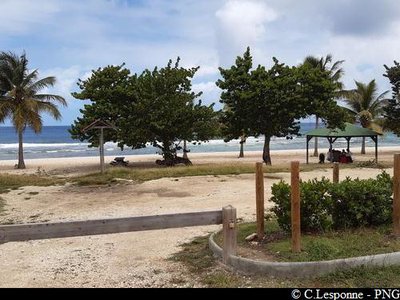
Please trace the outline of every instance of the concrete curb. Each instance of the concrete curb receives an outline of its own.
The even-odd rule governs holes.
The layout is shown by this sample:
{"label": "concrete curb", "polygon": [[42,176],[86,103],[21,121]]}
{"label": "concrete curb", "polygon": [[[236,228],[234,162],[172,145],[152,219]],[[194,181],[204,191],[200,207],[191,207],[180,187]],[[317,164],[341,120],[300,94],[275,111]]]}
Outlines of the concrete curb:
{"label": "concrete curb", "polygon": [[[360,266],[379,266],[400,265],[400,252],[375,255],[326,261],[306,262],[270,262],[257,260],[253,260],[236,256],[231,256],[228,265],[232,267],[234,270],[249,274],[267,275],[269,276],[289,278],[308,277],[312,277],[327,274],[339,270],[349,269]],[[216,232],[209,237],[209,247],[216,257],[222,258],[222,249],[218,246],[214,240]]]}

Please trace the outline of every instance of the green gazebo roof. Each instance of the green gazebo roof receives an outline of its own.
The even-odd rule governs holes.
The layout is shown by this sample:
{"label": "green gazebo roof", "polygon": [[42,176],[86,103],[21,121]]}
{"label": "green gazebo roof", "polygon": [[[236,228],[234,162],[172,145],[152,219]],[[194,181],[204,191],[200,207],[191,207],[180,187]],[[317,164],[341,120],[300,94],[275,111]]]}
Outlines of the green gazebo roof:
{"label": "green gazebo roof", "polygon": [[345,137],[367,137],[376,136],[380,134],[372,130],[365,128],[359,127],[350,123],[345,123],[346,125],[344,130],[336,129],[320,128],[312,130],[306,133],[306,136],[311,137],[332,137],[336,138]]}

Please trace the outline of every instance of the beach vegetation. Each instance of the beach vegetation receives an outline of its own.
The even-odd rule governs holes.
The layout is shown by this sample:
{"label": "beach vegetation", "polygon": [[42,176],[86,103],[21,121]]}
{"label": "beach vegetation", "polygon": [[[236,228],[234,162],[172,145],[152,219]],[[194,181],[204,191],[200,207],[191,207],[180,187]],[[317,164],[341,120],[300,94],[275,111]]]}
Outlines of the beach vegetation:
{"label": "beach vegetation", "polygon": [[[240,287],[289,288],[294,286],[299,287],[339,287],[343,288],[366,287],[387,287],[396,286],[400,279],[400,266],[376,267],[359,267],[348,270],[337,271],[327,275],[310,278],[297,278],[289,279],[260,275],[248,275],[229,271],[218,263],[208,246],[208,237],[197,237],[191,242],[183,244],[180,251],[169,259],[183,264],[191,276],[196,278],[196,283],[208,287],[217,288],[228,287],[235,288]],[[388,234],[388,228],[384,226],[374,229],[360,229],[349,231],[341,231],[325,233],[324,236],[310,235],[303,237],[303,252],[294,255],[290,250],[290,244],[288,235],[280,231],[275,221],[268,221],[265,228],[268,240],[259,245],[252,245],[244,239],[256,231],[256,224],[239,224],[238,239],[239,253],[248,258],[253,258],[256,254],[258,259],[264,259],[280,261],[296,261],[301,260],[305,261],[386,253],[400,250],[400,245],[398,240],[391,238]],[[217,237],[217,241],[223,239]]]}
{"label": "beach vegetation", "polygon": [[[383,172],[374,179],[368,179],[364,180],[347,178],[339,183],[334,184],[325,178],[319,180],[315,179],[300,183],[301,205],[301,230],[304,232],[323,232],[332,229],[355,228],[377,226],[391,224],[392,207],[393,203],[392,192],[392,178],[385,172]],[[271,209],[279,225],[284,231],[291,231],[291,192],[289,184],[281,182],[272,186],[272,196],[270,200],[275,204]]]}
{"label": "beach vegetation", "polygon": [[243,57],[237,57],[235,65],[228,69],[218,68],[224,80],[218,80],[216,84],[219,88],[223,90],[220,97],[220,101],[224,106],[220,116],[222,126],[221,127],[221,132],[224,137],[225,142],[229,142],[230,140],[240,138],[241,142],[239,157],[244,157],[244,145],[247,137],[253,134],[249,125],[249,121],[243,116],[250,113],[245,111],[251,108],[247,106],[248,99],[251,97],[251,92],[249,89],[251,79],[252,59],[249,48],[247,50],[243,55]]}
{"label": "beach vegetation", "polygon": [[45,113],[57,120],[61,119],[61,114],[57,105],[67,106],[67,103],[62,96],[46,93],[40,93],[41,90],[53,87],[56,82],[56,78],[51,76],[39,79],[39,75],[38,70],[30,70],[28,67],[28,60],[25,53],[19,56],[11,52],[0,52],[0,120],[3,121],[7,118],[10,119],[18,135],[18,160],[17,169],[25,169],[23,142],[23,135],[26,128],[31,127],[35,133],[41,132],[43,125],[41,114]]}
{"label": "beach vegetation", "polygon": [[337,83],[333,80],[329,71],[319,69],[306,64],[296,67],[290,67],[274,58],[272,67],[268,69],[260,64],[256,69],[252,69],[252,59],[249,47],[242,57],[237,57],[235,65],[227,69],[220,68],[221,78],[216,84],[222,91],[220,103],[224,104],[222,118],[227,140],[240,137],[242,134],[256,136],[265,135],[263,154],[263,159],[266,164],[271,165],[270,144],[272,136],[283,137],[288,137],[299,134],[300,127],[298,120],[317,113],[322,119],[326,120],[328,128],[344,127],[344,112],[336,103],[334,99]]}
{"label": "beach vegetation", "polygon": [[[103,174],[100,173],[90,174],[73,178],[71,181],[79,185],[102,185],[119,182],[117,179],[131,180],[135,182],[141,182],[160,179],[163,178],[176,178],[196,176],[215,176],[230,175],[234,176],[242,174],[254,174],[254,164],[203,164],[205,165],[183,166],[178,166],[174,168],[148,168],[144,169],[128,168],[121,168],[109,169]],[[266,178],[281,179],[280,176],[270,175],[266,175]],[[272,171],[264,169],[266,173]]]}
{"label": "beach vegetation", "polygon": [[388,78],[392,86],[392,98],[388,100],[388,105],[384,107],[384,112],[385,122],[384,127],[389,130],[393,131],[397,136],[400,136],[400,64],[396,61],[394,61],[394,66],[390,67],[385,65],[386,72],[387,73],[383,75]]}
{"label": "beach vegetation", "polygon": [[65,180],[53,177],[45,177],[34,175],[22,175],[4,174],[0,174],[0,194],[9,192],[11,190],[16,190],[22,187],[29,186],[51,186],[55,185],[64,184]]}
{"label": "beach vegetation", "polygon": [[[317,234],[313,233],[307,233],[302,235],[302,251],[299,253],[292,253],[291,238],[290,234],[280,229],[275,220],[271,220],[266,223],[266,237],[262,242],[256,245],[250,243],[245,239],[257,230],[255,223],[244,223],[238,225],[238,244],[239,248],[252,249],[258,249],[265,255],[264,259],[275,261],[289,261],[293,262],[298,261],[302,262],[328,260],[380,254],[400,251],[400,240],[396,239],[391,233],[391,227],[385,225],[368,228],[363,227],[355,229],[341,230],[332,230],[322,233]],[[216,234],[216,242],[222,246],[222,233]],[[247,255],[251,255],[249,251]]]}
{"label": "beach vegetation", "polygon": [[[324,57],[317,57],[309,55],[304,60],[303,64],[307,64],[314,68],[320,69],[322,71],[328,71],[332,80],[336,85],[335,94],[336,99],[341,98],[343,89],[343,84],[340,80],[344,74],[344,69],[340,67],[344,62],[344,60],[333,62],[333,57],[330,53]],[[313,155],[316,157],[319,155],[318,150],[318,139],[319,138],[315,137],[314,151]],[[320,120],[318,111],[315,116],[315,128],[319,128]]]}
{"label": "beach vegetation", "polygon": [[82,132],[83,128],[98,119],[111,122],[117,127],[116,131],[110,130],[105,133],[105,141],[114,141],[122,148],[127,147],[138,149],[151,145],[159,149],[163,159],[158,161],[160,165],[167,165],[171,166],[181,162],[190,164],[190,160],[177,157],[177,151],[184,149],[187,155],[188,150],[185,146],[187,142],[198,143],[205,142],[216,135],[219,125],[217,115],[212,105],[203,105],[200,99],[202,92],[193,93],[191,80],[200,67],[188,68],[179,67],[180,59],[178,58],[174,63],[171,59],[164,68],[155,68],[151,71],[146,69],[141,75],[133,74],[123,66],[110,66],[93,71],[92,76],[86,80],[80,80],[78,84],[81,91],[72,95],[76,98],[83,100],[90,100],[93,104],[87,105],[81,110],[82,116],[75,121],[70,131],[73,138],[88,141],[94,146],[98,146],[98,132],[92,131]]}
{"label": "beach vegetation", "polygon": [[[389,91],[378,94],[378,87],[374,79],[367,84],[361,82],[355,81],[356,89],[344,92],[344,100],[350,112],[361,125],[362,127],[371,129],[379,133],[382,133],[384,120],[383,118],[384,108],[388,103],[388,99],[385,98]],[[361,154],[365,154],[365,137],[362,137],[362,143]]]}
{"label": "beach vegetation", "polygon": [[[121,183],[118,179],[129,180],[136,182],[141,182],[155,180],[163,178],[173,178],[178,181],[180,177],[205,176],[217,176],[230,175],[234,176],[244,174],[255,174],[255,169],[254,164],[248,164],[244,163],[238,164],[224,163],[218,164],[201,164],[189,166],[180,165],[173,168],[167,167],[152,167],[138,168],[133,166],[122,168],[110,168],[104,173],[93,173],[81,176],[73,177],[66,179],[80,185],[107,185]],[[290,166],[284,165],[264,166],[263,170],[266,178],[277,179],[281,179],[280,173],[287,173],[291,171]],[[300,166],[301,172],[309,172],[320,169],[326,169],[326,166],[321,164],[305,164]],[[347,164],[340,167],[343,168],[356,168],[356,164]],[[379,168],[394,166],[392,165],[380,165]],[[372,167],[378,168],[376,164]]]}

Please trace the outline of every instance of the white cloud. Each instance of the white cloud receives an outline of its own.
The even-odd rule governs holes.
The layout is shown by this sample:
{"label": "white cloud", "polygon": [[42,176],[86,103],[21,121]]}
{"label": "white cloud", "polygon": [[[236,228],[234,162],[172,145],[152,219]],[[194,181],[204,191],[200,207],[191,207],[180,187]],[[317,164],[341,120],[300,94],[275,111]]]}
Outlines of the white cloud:
{"label": "white cloud", "polygon": [[193,84],[192,89],[196,92],[203,92],[203,94],[201,98],[203,102],[203,104],[210,105],[208,104],[214,103],[216,104],[215,108],[218,109],[220,108],[219,100],[220,98],[221,90],[216,86],[215,82],[200,82],[202,83]]}
{"label": "white cloud", "polygon": [[[66,107],[59,106],[59,109],[63,117],[61,121],[62,123],[67,125],[72,124],[74,120],[76,120],[77,116],[80,115],[79,110],[83,108],[84,105],[90,103],[87,101],[77,100],[72,97],[71,93],[80,89],[77,86],[78,79],[86,79],[90,77],[92,73],[77,65],[65,69],[61,68],[57,68],[49,69],[41,71],[39,69],[40,78],[51,76],[56,76],[56,83],[54,87],[42,90],[41,93],[48,93],[62,96],[67,100],[68,106]],[[60,121],[57,121],[51,118],[47,118],[46,125],[60,125]]]}
{"label": "white cloud", "polygon": [[59,95],[67,99],[71,99],[71,92],[77,89],[77,83],[79,78],[83,78],[85,76],[90,76],[90,73],[85,73],[80,66],[73,66],[66,69],[58,68],[49,69],[40,71],[40,77],[55,76],[56,78],[56,83],[54,87],[45,91],[51,93]]}
{"label": "white cloud", "polygon": [[80,101],[72,100],[70,93],[77,89],[76,82],[78,78],[86,78],[91,74],[89,70],[108,65],[126,63],[126,67],[137,73],[144,69],[165,66],[168,60],[180,56],[182,67],[201,66],[194,79],[194,89],[204,91],[203,99],[205,103],[218,102],[220,92],[215,83],[219,75],[218,66],[228,67],[234,64],[236,56],[243,54],[247,46],[250,46],[255,65],[260,64],[271,66],[272,56],[289,65],[295,65],[302,61],[306,55],[324,56],[330,52],[336,60],[345,59],[344,68],[346,73],[344,79],[348,88],[353,87],[353,79],[367,81],[376,78],[381,89],[387,89],[387,81],[383,76],[383,64],[391,65],[394,59],[400,60],[400,29],[398,0],[380,0],[378,8],[375,0],[345,0],[329,1],[307,0],[206,0],[200,1],[176,0],[172,1],[158,0],[140,1],[118,0],[0,0],[2,19],[0,23],[0,50],[21,52],[24,48],[33,67],[38,67],[42,76],[55,75],[59,81],[52,92],[65,96],[71,104],[62,123],[67,124],[77,116]]}
{"label": "white cloud", "polygon": [[328,52],[334,53],[337,60],[345,59],[344,68],[346,73],[344,78],[347,88],[354,88],[354,80],[366,82],[376,79],[378,84],[378,88],[382,91],[390,88],[388,80],[381,75],[385,73],[384,64],[392,65],[393,60],[399,60],[400,46],[400,22],[396,22],[387,30],[387,34],[379,36],[372,35],[370,36],[333,36],[325,46],[321,48]]}
{"label": "white cloud", "polygon": [[223,7],[216,12],[216,16],[219,22],[219,31],[218,40],[220,60],[224,65],[230,61],[236,56],[244,52],[247,46],[256,46],[258,41],[259,42],[264,39],[267,32],[266,28],[266,24],[275,20],[278,18],[277,12],[266,4],[265,2],[253,0],[228,0]]}
{"label": "white cloud", "polygon": [[37,0],[33,1],[29,0],[0,0],[0,7],[1,16],[0,27],[0,33],[13,34],[18,34],[25,33],[36,30],[38,25],[45,24],[52,20],[52,18],[56,13],[60,11],[59,2],[52,0]]}
{"label": "white cloud", "polygon": [[243,46],[258,40],[265,34],[265,23],[273,21],[278,17],[277,13],[263,2],[259,1],[246,1],[230,0],[221,9],[216,12],[216,15],[219,20],[222,31],[235,41],[232,41]]}

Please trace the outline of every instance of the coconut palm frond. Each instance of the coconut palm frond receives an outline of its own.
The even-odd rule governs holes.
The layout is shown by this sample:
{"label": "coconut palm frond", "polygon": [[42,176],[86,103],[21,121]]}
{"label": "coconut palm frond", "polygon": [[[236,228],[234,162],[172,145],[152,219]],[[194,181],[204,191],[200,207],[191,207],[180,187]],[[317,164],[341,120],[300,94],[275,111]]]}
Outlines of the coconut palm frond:
{"label": "coconut palm frond", "polygon": [[321,60],[315,57],[310,55],[305,58],[303,63],[306,64],[310,65],[312,67],[316,68],[320,66],[321,62]]}
{"label": "coconut palm frond", "polygon": [[[20,57],[10,52],[0,52],[0,123],[6,116],[10,118],[18,134],[19,140],[19,144],[22,145],[22,134],[26,127],[30,127],[36,132],[40,132],[42,128],[42,118],[40,114],[44,112],[58,120],[62,116],[55,104],[68,105],[63,97],[57,95],[47,94],[38,94],[42,89],[54,86],[56,81],[55,77],[46,77],[38,80],[39,75],[37,70],[29,71],[28,66],[28,60],[24,52]],[[25,168],[22,152],[20,149],[19,154],[18,168]]]}
{"label": "coconut palm frond", "polygon": [[27,88],[31,90],[36,93],[44,88],[53,87],[56,81],[55,77],[46,77],[29,85]]}
{"label": "coconut palm frond", "polygon": [[27,86],[31,84],[33,82],[37,80],[38,74],[38,70],[34,70],[25,77],[22,83],[22,86]]}
{"label": "coconut palm frond", "polygon": [[60,120],[61,118],[61,114],[56,105],[52,103],[36,101],[37,105],[38,113],[43,112],[47,113],[52,116],[55,120]]}
{"label": "coconut palm frond", "polygon": [[344,72],[343,69],[340,68],[340,66],[346,61],[344,60],[338,60],[340,61],[336,61],[332,66],[330,69],[332,71],[339,71]]}
{"label": "coconut palm frond", "polygon": [[30,112],[30,116],[26,123],[29,127],[33,129],[35,133],[37,133],[41,132],[43,125],[42,118],[39,113],[35,112]]}
{"label": "coconut palm frond", "polygon": [[62,97],[57,95],[47,94],[36,94],[35,96],[34,94],[34,98],[39,100],[42,101],[50,102],[54,101],[59,103],[60,104],[65,107],[68,105],[67,101]]}
{"label": "coconut palm frond", "polygon": [[346,103],[350,108],[353,112],[357,113],[357,118],[363,127],[368,127],[379,133],[383,131],[383,127],[380,123],[381,117],[384,111],[384,107],[387,105],[388,101],[385,97],[389,91],[385,91],[385,92],[378,95],[377,92],[378,88],[374,79],[367,84],[361,82],[355,81],[356,86],[355,90],[348,91],[343,94]]}

